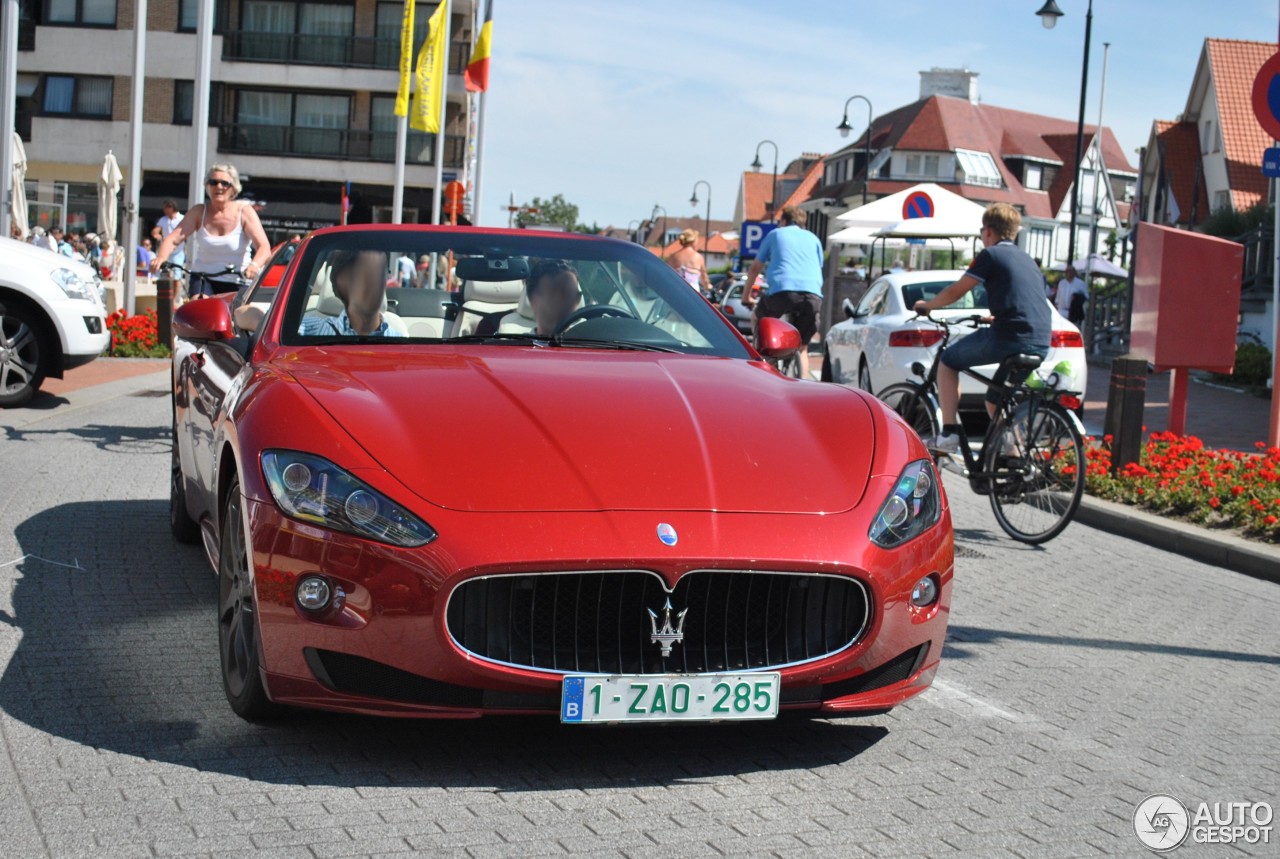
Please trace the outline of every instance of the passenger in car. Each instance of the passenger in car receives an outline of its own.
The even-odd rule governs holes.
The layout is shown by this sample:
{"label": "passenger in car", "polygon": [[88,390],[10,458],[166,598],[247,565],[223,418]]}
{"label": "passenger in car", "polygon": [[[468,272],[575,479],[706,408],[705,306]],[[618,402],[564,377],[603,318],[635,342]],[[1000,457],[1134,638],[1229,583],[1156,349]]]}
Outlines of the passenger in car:
{"label": "passenger in car", "polygon": [[535,259],[530,261],[530,271],[526,281],[526,294],[536,322],[536,332],[538,336],[551,336],[559,325],[575,311],[582,296],[577,273],[569,262],[559,259]]}
{"label": "passenger in car", "polygon": [[328,257],[329,273],[334,293],[345,307],[337,317],[319,315],[305,317],[300,327],[300,334],[311,336],[339,335],[344,336],[373,336],[400,337],[404,335],[389,325],[382,312],[386,288],[387,256],[384,252],[364,250],[358,251],[336,250]]}

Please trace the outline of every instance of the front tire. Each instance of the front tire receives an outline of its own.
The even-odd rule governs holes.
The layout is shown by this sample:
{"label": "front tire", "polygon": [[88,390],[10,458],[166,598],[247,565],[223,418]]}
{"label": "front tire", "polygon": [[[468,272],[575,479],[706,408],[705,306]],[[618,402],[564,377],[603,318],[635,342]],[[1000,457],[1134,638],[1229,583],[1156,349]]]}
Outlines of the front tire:
{"label": "front tire", "polygon": [[1008,424],[1002,417],[992,431],[985,454],[984,471],[997,473],[990,483],[990,503],[998,523],[1013,539],[1030,544],[1041,544],[1058,535],[1070,522],[1078,509],[1084,490],[1087,466],[1083,441],[1071,417],[1059,405],[1033,402],[1019,405]]}
{"label": "front tire", "polygon": [[26,405],[40,388],[47,373],[47,357],[44,353],[40,330],[36,327],[34,314],[23,305],[0,305],[0,407],[8,408]]}
{"label": "front tire", "polygon": [[858,388],[874,395],[874,391],[869,369],[864,359],[859,365],[858,380]]}
{"label": "front tire", "polygon": [[183,474],[182,474],[175,427],[171,453],[171,481],[169,507],[169,519],[171,534],[178,543],[193,544],[199,542],[200,534],[199,524],[189,515],[187,508]]}
{"label": "front tire", "polygon": [[238,480],[232,480],[223,514],[219,559],[218,590],[218,636],[222,677],[227,699],[233,711],[240,717],[250,721],[266,720],[279,714],[280,708],[269,699],[262,681],[260,657],[259,635],[253,579],[251,575],[242,512],[243,501]]}

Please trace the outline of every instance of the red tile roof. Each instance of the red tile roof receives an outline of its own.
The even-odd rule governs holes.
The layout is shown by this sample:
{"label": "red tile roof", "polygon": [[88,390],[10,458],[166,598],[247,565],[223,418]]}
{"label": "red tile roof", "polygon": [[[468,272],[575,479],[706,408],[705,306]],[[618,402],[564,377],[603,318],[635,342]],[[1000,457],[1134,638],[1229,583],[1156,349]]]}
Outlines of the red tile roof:
{"label": "red tile roof", "polygon": [[[713,233],[709,241],[700,236],[694,246],[696,250],[702,253],[729,255],[737,252],[738,244],[737,240],[727,240],[719,233]],[[675,240],[663,249],[653,245],[649,249],[655,254],[664,258],[674,253],[682,247],[679,241]]]}
{"label": "red tile roof", "polygon": [[[1157,120],[1155,124],[1155,135],[1164,172],[1164,177],[1173,196],[1180,214],[1178,224],[1192,226],[1202,221],[1209,214],[1210,204],[1200,164],[1200,144],[1196,123],[1189,121],[1174,122]],[[1195,216],[1192,221],[1193,207]]]}
{"label": "red tile roof", "polygon": [[815,159],[801,179],[799,184],[785,200],[780,208],[791,205],[799,205],[809,200],[813,191],[818,185],[822,178],[825,165],[825,156],[815,156]]}
{"label": "red tile roof", "polygon": [[[759,172],[751,171],[742,173],[743,211],[743,220],[767,220],[769,216],[768,206],[773,194],[772,185],[773,175],[771,170],[767,172],[763,170]],[[797,179],[793,175],[779,173],[777,179],[780,190],[785,179]]]}
{"label": "red tile roof", "polygon": [[1219,39],[1209,38],[1205,43],[1216,93],[1230,186],[1235,209],[1245,209],[1267,198],[1267,182],[1261,172],[1262,152],[1273,143],[1259,124],[1252,110],[1252,85],[1263,63],[1277,51],[1277,43]]}

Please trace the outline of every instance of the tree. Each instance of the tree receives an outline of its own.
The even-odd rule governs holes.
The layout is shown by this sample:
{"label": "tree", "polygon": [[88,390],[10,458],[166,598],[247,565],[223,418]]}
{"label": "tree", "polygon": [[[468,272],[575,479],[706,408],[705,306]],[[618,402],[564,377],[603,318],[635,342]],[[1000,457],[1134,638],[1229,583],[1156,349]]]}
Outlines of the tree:
{"label": "tree", "polygon": [[523,227],[538,225],[551,225],[563,227],[567,231],[573,231],[578,225],[579,208],[565,200],[562,194],[558,193],[546,201],[536,196],[528,203],[524,204],[516,215],[516,226]]}

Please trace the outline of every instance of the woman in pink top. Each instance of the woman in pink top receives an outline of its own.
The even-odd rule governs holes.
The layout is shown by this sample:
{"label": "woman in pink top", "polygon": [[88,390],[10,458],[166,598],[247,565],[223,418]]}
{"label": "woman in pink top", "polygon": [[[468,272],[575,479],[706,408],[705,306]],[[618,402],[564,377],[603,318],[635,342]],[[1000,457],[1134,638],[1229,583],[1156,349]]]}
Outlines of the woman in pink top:
{"label": "woman in pink top", "polygon": [[694,290],[700,288],[709,293],[711,289],[704,258],[694,247],[699,235],[697,231],[692,229],[685,229],[677,238],[682,247],[669,256],[666,261]]}
{"label": "woman in pink top", "polygon": [[[252,281],[270,258],[271,248],[260,220],[251,204],[234,201],[241,189],[238,171],[230,164],[214,164],[206,173],[207,202],[193,206],[178,225],[165,237],[149,267],[155,273],[180,244],[194,234],[194,251],[189,269],[207,277],[191,279],[190,294],[213,294],[234,291],[239,287],[239,276]],[[229,266],[239,270],[240,275],[226,272]]]}

